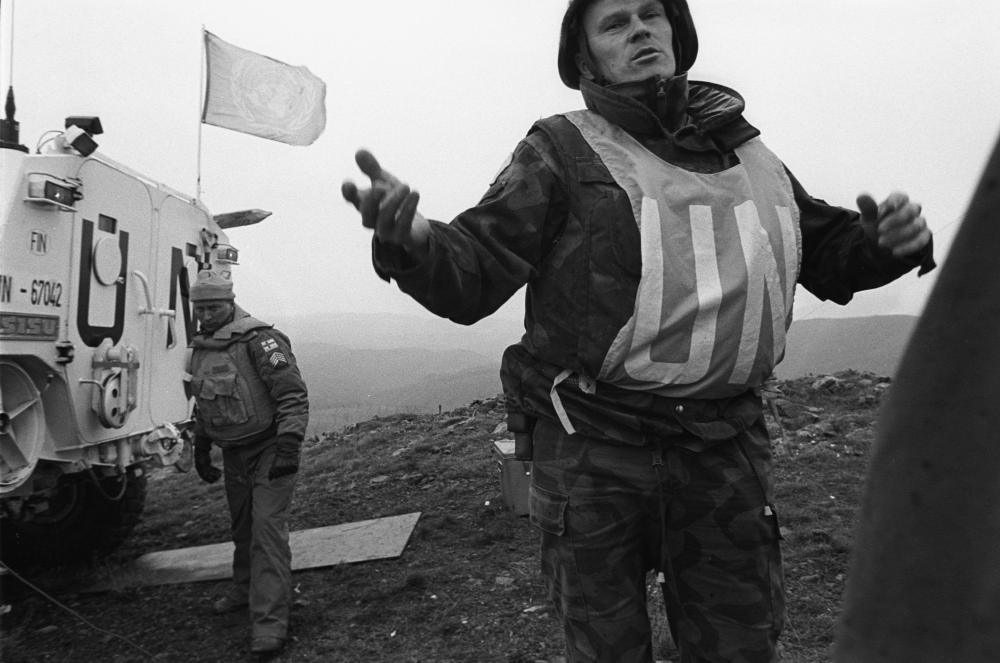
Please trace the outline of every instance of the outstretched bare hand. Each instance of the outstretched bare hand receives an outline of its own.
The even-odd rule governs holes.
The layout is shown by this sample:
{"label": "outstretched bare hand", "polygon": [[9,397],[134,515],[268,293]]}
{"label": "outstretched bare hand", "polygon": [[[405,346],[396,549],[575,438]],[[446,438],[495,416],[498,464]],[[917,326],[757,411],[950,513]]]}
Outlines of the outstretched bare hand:
{"label": "outstretched bare hand", "polygon": [[411,255],[418,258],[426,253],[429,225],[425,218],[416,211],[420,195],[383,168],[371,153],[363,149],[356,152],[355,159],[360,169],[372,181],[369,189],[359,189],[353,181],[346,179],[342,185],[342,196],[361,213],[363,226],[372,229],[380,242],[402,248]]}
{"label": "outstretched bare hand", "polygon": [[857,204],[862,216],[862,223],[871,237],[882,247],[888,249],[898,258],[916,253],[923,249],[931,239],[931,232],[922,213],[922,208],[918,203],[912,202],[906,194],[901,192],[893,192],[881,204],[877,204],[871,195],[863,193],[857,197]]}

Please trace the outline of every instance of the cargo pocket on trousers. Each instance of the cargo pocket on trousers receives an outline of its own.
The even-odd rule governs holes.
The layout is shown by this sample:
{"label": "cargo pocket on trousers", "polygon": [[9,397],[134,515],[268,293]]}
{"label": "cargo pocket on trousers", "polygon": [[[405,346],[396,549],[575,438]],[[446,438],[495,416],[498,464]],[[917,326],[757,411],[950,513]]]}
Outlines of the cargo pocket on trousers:
{"label": "cargo pocket on trousers", "polygon": [[565,512],[568,502],[568,497],[547,491],[532,484],[529,491],[529,512],[530,522],[545,532],[560,537],[565,531]]}
{"label": "cargo pocket on trousers", "polygon": [[767,562],[767,584],[772,630],[780,631],[784,624],[786,607],[781,544],[782,535],[776,507],[772,499],[771,481],[772,465],[769,437],[761,431],[763,424],[758,420],[754,427],[747,431],[747,438],[737,438],[736,443],[741,454],[752,470],[764,503],[759,515],[762,532],[763,553]]}
{"label": "cargo pocket on trousers", "polygon": [[549,590],[549,597],[558,616],[582,621],[587,619],[587,605],[581,590],[581,584],[574,553],[566,534],[566,513],[569,501],[567,496],[542,489],[532,484],[529,493],[529,521],[541,530],[541,571]]}
{"label": "cargo pocket on trousers", "polygon": [[771,552],[769,571],[773,620],[773,629],[780,633],[784,626],[786,613],[786,607],[781,541],[783,539],[776,509],[773,504],[768,504],[765,508],[764,515],[772,535]]}

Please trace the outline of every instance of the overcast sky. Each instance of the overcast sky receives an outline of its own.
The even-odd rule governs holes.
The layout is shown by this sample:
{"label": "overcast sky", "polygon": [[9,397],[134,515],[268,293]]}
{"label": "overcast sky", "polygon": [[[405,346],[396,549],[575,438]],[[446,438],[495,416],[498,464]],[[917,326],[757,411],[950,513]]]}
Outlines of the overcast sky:
{"label": "overcast sky", "polygon": [[[370,147],[385,167],[422,192],[421,212],[446,221],[475,203],[534,119],[583,106],[579,94],[562,86],[554,63],[564,0],[396,0],[336,2],[297,0],[16,0],[13,61],[8,57],[11,0],[0,0],[4,20],[3,87],[13,78],[22,143],[33,149],[43,131],[60,128],[67,115],[99,115],[106,133],[98,138],[101,153],[183,193],[195,195],[198,168],[203,26],[230,43],[294,65],[304,65],[327,83],[327,130],[312,146],[294,147],[208,125],[200,128],[202,200],[214,214],[259,206],[274,214],[256,227],[231,229],[230,240],[242,251],[235,284],[238,300],[251,312],[270,320],[305,311],[392,311],[421,314],[422,308],[373,275],[368,234],[338,192],[343,179],[359,177],[352,156],[357,147]],[[719,82],[739,90],[747,101],[746,117],[813,195],[850,208],[858,192],[869,191],[879,199],[898,188],[923,204],[942,263],[1000,129],[1000,2],[975,0],[690,0],[702,48],[690,78]],[[856,298],[847,308],[818,301],[798,289],[796,318],[919,312],[934,278],[909,275],[891,286]],[[520,318],[521,295],[497,315]]]}

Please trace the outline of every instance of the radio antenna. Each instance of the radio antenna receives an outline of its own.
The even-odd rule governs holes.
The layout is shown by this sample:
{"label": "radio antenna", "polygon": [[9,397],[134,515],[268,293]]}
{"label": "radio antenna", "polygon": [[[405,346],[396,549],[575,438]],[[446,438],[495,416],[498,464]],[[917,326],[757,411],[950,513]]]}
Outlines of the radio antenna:
{"label": "radio antenna", "polygon": [[[4,108],[6,117],[0,121],[0,148],[16,149],[27,152],[27,148],[19,143],[19,124],[15,119],[16,106],[14,101],[13,80],[14,0],[8,0],[10,8],[9,17],[9,39],[7,43],[6,55],[8,60],[8,89]],[[3,6],[0,4],[0,22],[2,22]]]}
{"label": "radio antenna", "polygon": [[[8,86],[12,86],[13,82],[14,68],[13,64],[14,54],[14,37],[15,7],[14,0],[7,0],[0,5],[0,27],[2,27],[2,33],[4,46],[3,55],[7,60],[7,80]],[[8,8],[5,15],[3,9]]]}

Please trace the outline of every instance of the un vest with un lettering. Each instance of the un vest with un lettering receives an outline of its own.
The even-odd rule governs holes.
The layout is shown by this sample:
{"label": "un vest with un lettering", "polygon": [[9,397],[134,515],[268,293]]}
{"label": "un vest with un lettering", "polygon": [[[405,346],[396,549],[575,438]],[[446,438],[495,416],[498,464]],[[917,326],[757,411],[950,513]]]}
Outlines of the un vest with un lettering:
{"label": "un vest with un lettering", "polygon": [[780,160],[757,138],[735,148],[740,164],[717,173],[694,173],[660,159],[622,129],[589,110],[565,114],[628,197],[641,240],[641,274],[630,316],[607,348],[596,379],[621,387],[677,397],[724,398],[761,384],[783,356],[787,329],[791,325],[794,290],[802,260],[799,216],[791,184]]}

